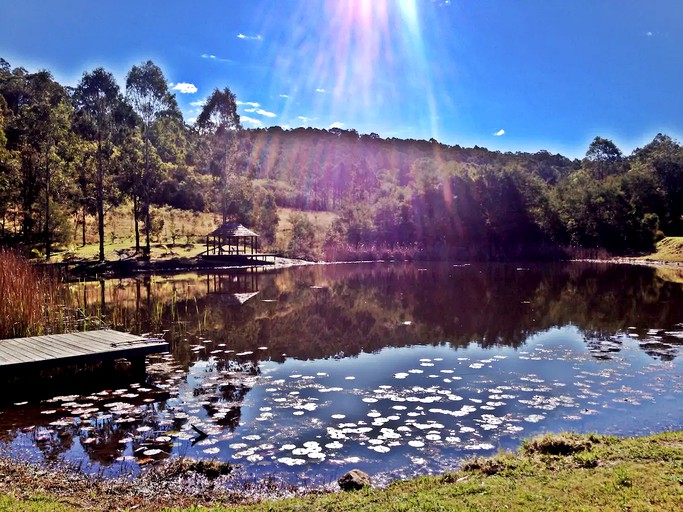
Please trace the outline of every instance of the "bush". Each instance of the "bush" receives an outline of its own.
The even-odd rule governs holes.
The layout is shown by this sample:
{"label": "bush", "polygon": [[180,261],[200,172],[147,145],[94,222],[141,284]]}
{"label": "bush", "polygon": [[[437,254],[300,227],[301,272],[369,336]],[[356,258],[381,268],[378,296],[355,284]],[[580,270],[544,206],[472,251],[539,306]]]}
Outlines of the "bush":
{"label": "bush", "polygon": [[313,225],[307,217],[299,213],[292,213],[289,220],[292,226],[292,234],[287,249],[289,255],[300,258],[315,258],[314,246],[315,240],[315,230]]}

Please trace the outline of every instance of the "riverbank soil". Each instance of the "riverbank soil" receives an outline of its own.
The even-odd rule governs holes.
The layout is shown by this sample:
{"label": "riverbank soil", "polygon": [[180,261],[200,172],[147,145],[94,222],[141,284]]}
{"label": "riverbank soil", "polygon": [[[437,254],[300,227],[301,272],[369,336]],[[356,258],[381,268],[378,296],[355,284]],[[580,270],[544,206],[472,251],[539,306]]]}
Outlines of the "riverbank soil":
{"label": "riverbank soil", "polygon": [[[354,492],[327,493],[313,490],[307,495],[245,505],[246,501],[260,500],[264,495],[249,493],[247,487],[231,490],[226,480],[217,479],[209,483],[193,474],[177,478],[163,477],[154,472],[127,482],[114,482],[0,459],[0,510],[57,511],[86,510],[194,510],[198,507],[209,507],[213,510],[324,511],[394,511],[425,510],[475,511],[607,511],[628,510],[651,511],[683,511],[683,431],[638,438],[619,438],[607,436],[570,434],[548,435],[526,442],[516,454],[504,453],[492,458],[470,459],[459,472],[395,482],[384,489],[367,489]],[[274,494],[282,496],[281,489]]]}

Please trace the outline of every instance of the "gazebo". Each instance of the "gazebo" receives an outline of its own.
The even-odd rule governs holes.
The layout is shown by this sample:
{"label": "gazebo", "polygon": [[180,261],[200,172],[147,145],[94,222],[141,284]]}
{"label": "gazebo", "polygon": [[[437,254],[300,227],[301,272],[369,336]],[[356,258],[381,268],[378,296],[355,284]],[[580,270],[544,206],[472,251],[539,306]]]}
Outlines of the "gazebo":
{"label": "gazebo", "polygon": [[207,293],[215,296],[222,304],[231,305],[239,305],[243,304],[259,293],[259,274],[258,267],[252,266],[234,270],[228,273],[221,272],[214,274],[206,274]]}
{"label": "gazebo", "polygon": [[223,224],[207,236],[206,241],[206,256],[235,256],[258,255],[258,235],[241,224],[234,222],[228,222]]}

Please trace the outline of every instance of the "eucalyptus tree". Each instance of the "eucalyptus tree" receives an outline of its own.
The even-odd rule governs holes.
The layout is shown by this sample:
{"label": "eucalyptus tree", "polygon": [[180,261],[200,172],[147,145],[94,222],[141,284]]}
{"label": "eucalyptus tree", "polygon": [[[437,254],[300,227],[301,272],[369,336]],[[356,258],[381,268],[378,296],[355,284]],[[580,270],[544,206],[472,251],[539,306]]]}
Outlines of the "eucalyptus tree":
{"label": "eucalyptus tree", "polygon": [[[22,210],[22,236],[26,242],[32,242],[35,231],[35,218],[36,212],[42,224],[37,231],[42,232],[42,240],[47,259],[51,256],[53,232],[54,228],[52,216],[53,200],[56,192],[53,188],[54,177],[62,170],[62,163],[58,146],[63,141],[70,126],[71,110],[65,89],[53,79],[48,70],[29,74],[24,68],[16,68],[10,73],[3,63],[0,91],[6,102],[8,117],[5,128],[7,143],[6,149],[16,155],[19,174],[19,198]],[[42,198],[43,210],[35,210]]]}
{"label": "eucalyptus tree", "polygon": [[126,96],[132,107],[139,117],[142,129],[142,137],[144,144],[144,172],[142,178],[142,207],[145,223],[146,240],[145,253],[147,257],[150,253],[150,235],[151,225],[150,208],[155,179],[150,147],[150,137],[152,128],[155,122],[164,116],[181,117],[175,98],[169,91],[166,80],[161,69],[150,60],[138,66],[133,66],[127,75],[126,86]]}
{"label": "eucalyptus tree", "polygon": [[660,133],[649,143],[642,148],[635,150],[633,155],[636,164],[640,164],[651,171],[658,180],[660,189],[664,192],[665,196],[661,204],[667,212],[659,217],[662,222],[662,229],[670,236],[683,234],[683,146],[669,136]]}
{"label": "eucalyptus tree", "polygon": [[[99,252],[99,259],[104,261],[104,221],[105,181],[107,172],[111,167],[111,158],[114,151],[114,138],[122,123],[124,110],[123,99],[118,85],[112,74],[99,67],[89,73],[84,73],[74,92],[73,101],[77,111],[76,124],[77,129],[85,139],[95,143],[96,180],[95,193],[98,224]],[[83,221],[85,223],[85,215]]]}
{"label": "eucalyptus tree", "polygon": [[598,179],[604,179],[616,166],[616,164],[622,160],[622,154],[619,148],[615,145],[613,141],[597,136],[591,143],[586,153],[586,159],[589,163],[589,167],[593,169],[595,174]]}
{"label": "eucalyptus tree", "polygon": [[[4,240],[7,236],[6,225],[8,211],[15,201],[18,179],[18,161],[14,154],[7,147],[7,138],[5,134],[5,128],[8,115],[8,107],[4,98],[0,93],[0,218],[0,240]],[[2,67],[2,63],[7,62],[0,58],[0,80],[6,72]]]}
{"label": "eucalyptus tree", "polygon": [[224,90],[215,89],[206,102],[196,122],[197,128],[201,136],[201,141],[206,145],[204,159],[210,171],[217,182],[219,199],[223,222],[227,221],[230,208],[230,197],[229,184],[235,173],[235,161],[238,149],[238,141],[237,134],[241,129],[240,118],[237,112],[236,97],[227,86]]}
{"label": "eucalyptus tree", "polygon": [[[140,222],[144,216],[144,197],[151,197],[150,185],[151,181],[150,175],[155,174],[162,164],[154,146],[149,143],[147,155],[140,127],[136,128],[125,133],[125,137],[120,144],[120,150],[117,156],[117,183],[119,187],[132,201],[132,205],[134,224],[135,246],[136,252],[140,252]],[[148,176],[144,176],[147,171]]]}

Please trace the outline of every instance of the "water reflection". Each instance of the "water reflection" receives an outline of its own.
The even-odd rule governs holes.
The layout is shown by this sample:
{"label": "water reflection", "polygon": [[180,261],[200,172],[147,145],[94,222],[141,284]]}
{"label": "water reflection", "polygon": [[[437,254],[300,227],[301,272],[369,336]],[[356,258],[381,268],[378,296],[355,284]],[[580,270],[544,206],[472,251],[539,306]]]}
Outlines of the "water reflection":
{"label": "water reflection", "polygon": [[[239,352],[267,344],[269,358],[282,360],[282,354],[303,359],[318,359],[342,353],[349,355],[409,344],[449,342],[454,348],[474,342],[484,347],[521,346],[530,335],[552,327],[571,324],[577,326],[591,341],[605,340],[632,327],[629,334],[653,345],[677,344],[680,340],[679,312],[683,302],[681,284],[661,280],[654,269],[630,266],[575,264],[522,267],[511,265],[434,265],[422,268],[407,264],[378,265],[319,266],[291,269],[280,272],[247,270],[237,273],[167,276],[147,276],[80,285],[84,299],[81,305],[93,318],[101,312],[109,325],[135,332],[168,331],[166,336],[174,345],[174,354],[187,364],[193,359],[183,352],[193,347],[185,342],[194,334],[226,343]],[[666,350],[652,352],[662,357],[672,357]]]}
{"label": "water reflection", "polygon": [[566,429],[603,431],[632,434],[682,425],[674,412],[681,402],[681,351],[683,291],[681,284],[650,268],[587,264],[539,265],[417,265],[389,264],[312,266],[279,271],[250,269],[227,273],[144,276],[70,285],[73,298],[89,317],[102,316],[109,326],[139,333],[163,334],[172,347],[170,354],[150,358],[146,379],[106,389],[96,389],[0,409],[1,449],[40,457],[90,461],[94,470],[124,471],[178,454],[242,462],[249,473],[305,475],[331,479],[352,464],[387,478],[446,470],[463,456],[513,446],[535,432]]}
{"label": "water reflection", "polygon": [[206,280],[207,294],[215,294],[220,302],[227,305],[241,305],[259,294],[259,277],[258,268],[252,266],[251,268],[241,269],[229,274],[206,274]]}

